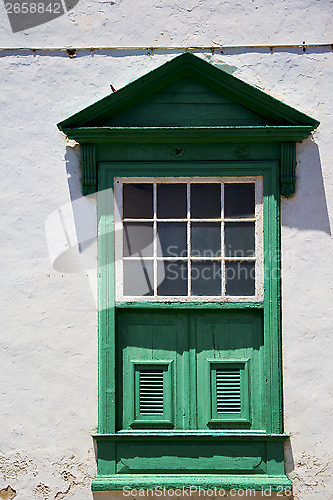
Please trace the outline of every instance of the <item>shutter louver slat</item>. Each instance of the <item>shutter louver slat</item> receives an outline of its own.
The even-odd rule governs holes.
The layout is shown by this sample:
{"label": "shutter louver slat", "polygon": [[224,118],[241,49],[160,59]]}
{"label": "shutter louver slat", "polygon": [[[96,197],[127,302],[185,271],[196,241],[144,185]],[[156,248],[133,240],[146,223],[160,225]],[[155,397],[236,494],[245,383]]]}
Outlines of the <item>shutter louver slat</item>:
{"label": "shutter louver slat", "polygon": [[164,410],[163,399],[163,370],[156,370],[154,371],[141,369],[139,376],[139,402],[140,414],[163,414]]}
{"label": "shutter louver slat", "polygon": [[217,413],[241,413],[241,374],[239,369],[216,369],[216,397]]}

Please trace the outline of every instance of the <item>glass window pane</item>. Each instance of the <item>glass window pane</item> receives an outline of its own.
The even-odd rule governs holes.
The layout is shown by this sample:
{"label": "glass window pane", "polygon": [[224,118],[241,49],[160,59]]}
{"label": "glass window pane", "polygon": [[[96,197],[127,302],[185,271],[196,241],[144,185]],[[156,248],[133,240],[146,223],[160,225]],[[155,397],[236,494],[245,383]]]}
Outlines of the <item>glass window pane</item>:
{"label": "glass window pane", "polygon": [[133,296],[146,296],[153,295],[153,261],[146,261],[138,260],[136,261],[123,261],[124,269],[124,295]]}
{"label": "glass window pane", "polygon": [[221,295],[221,262],[217,261],[209,262],[205,261],[191,261],[191,295],[208,295],[217,296]]}
{"label": "glass window pane", "polygon": [[194,257],[216,257],[221,255],[221,223],[191,223],[191,255]]}
{"label": "glass window pane", "polygon": [[187,218],[187,184],[157,184],[157,218]]}
{"label": "glass window pane", "polygon": [[138,256],[153,256],[153,223],[124,223],[123,232],[123,254],[125,257],[137,255]]}
{"label": "glass window pane", "polygon": [[158,282],[157,293],[158,295],[173,296],[171,295],[180,296],[187,296],[187,261],[158,261],[158,274],[157,278]]}
{"label": "glass window pane", "polygon": [[226,291],[226,295],[233,296],[250,296],[255,295],[255,262],[226,262],[225,267]]}
{"label": "glass window pane", "polygon": [[226,183],[224,186],[224,214],[225,218],[241,218],[254,217],[255,213],[255,183]]}
{"label": "glass window pane", "polygon": [[225,224],[225,256],[230,257],[237,257],[241,258],[247,257],[251,257],[255,256],[255,222],[230,222]]}
{"label": "glass window pane", "polygon": [[187,237],[186,222],[177,223],[171,222],[162,223],[157,223],[157,235],[158,233],[157,252],[158,256],[173,257],[178,256],[187,257]]}
{"label": "glass window pane", "polygon": [[194,183],[191,186],[191,218],[221,218],[221,185],[213,183],[214,184]]}
{"label": "glass window pane", "polygon": [[139,184],[131,184],[123,183],[123,218],[153,218],[153,185],[145,183]]}

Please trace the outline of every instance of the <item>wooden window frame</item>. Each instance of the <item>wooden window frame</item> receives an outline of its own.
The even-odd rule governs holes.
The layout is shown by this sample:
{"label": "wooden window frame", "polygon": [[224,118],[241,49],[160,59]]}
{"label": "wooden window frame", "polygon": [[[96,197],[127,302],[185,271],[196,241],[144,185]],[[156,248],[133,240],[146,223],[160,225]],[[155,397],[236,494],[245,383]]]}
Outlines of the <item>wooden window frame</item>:
{"label": "wooden window frame", "polygon": [[[120,177],[114,178],[114,198],[115,202],[114,211],[115,235],[115,299],[117,303],[124,302],[191,302],[195,301],[208,302],[263,302],[264,295],[263,270],[264,266],[263,259],[263,195],[262,176],[249,176],[239,177],[233,176],[231,177]],[[222,232],[221,257],[190,257],[190,225],[191,221],[204,223],[211,219],[195,219],[190,217],[190,185],[195,183],[221,184],[221,217],[210,220],[222,223]],[[123,261],[141,261],[140,257],[123,257],[123,222],[153,223],[153,234],[154,238],[153,251],[153,257],[142,257],[145,262],[153,262],[154,270],[154,281],[153,286],[155,295],[149,296],[127,296],[123,294]],[[122,196],[122,185],[133,183],[145,183],[153,184],[154,200],[154,214],[152,219],[122,219],[122,212],[123,203]],[[255,256],[251,258],[225,257],[224,252],[224,227],[226,222],[249,222],[255,222]],[[232,219],[224,217],[224,192],[223,185],[233,183],[255,183],[255,214],[254,218]],[[187,183],[187,217],[183,219],[158,219],[156,212],[156,184],[177,184],[179,183]],[[158,221],[177,222],[185,222],[187,226],[187,247],[189,251],[187,257],[158,257],[156,244],[157,236],[157,225]],[[191,282],[190,262],[201,261],[221,261],[222,279],[222,294],[215,296],[195,295],[190,292]],[[182,261],[187,264],[188,274],[188,292],[187,296],[170,295],[166,296],[157,295],[157,263],[165,261]],[[225,262],[255,262],[255,294],[247,296],[234,296],[226,294],[225,285]]]}
{"label": "wooden window frame", "polygon": [[[239,471],[247,464],[242,453],[256,455],[256,449],[261,449],[262,457],[257,463],[261,474],[238,475],[218,474],[186,474],[187,484],[204,488],[249,488],[261,490],[268,488],[282,492],[284,487],[290,488],[292,484],[284,469],[283,443],[288,438],[283,429],[281,310],[280,269],[280,195],[290,197],[295,193],[296,175],[296,142],[302,142],[320,123],[312,118],[186,51],[142,77],[58,124],[59,129],[81,145],[82,186],[83,196],[98,192],[98,297],[99,365],[99,417],[98,432],[94,436],[98,445],[98,475],[92,483],[92,490],[121,490],[125,486],[147,488],[158,486],[177,488],[184,486],[184,474],[159,474],[133,475],[117,471],[117,452],[128,443],[134,447],[145,442],[162,440],[171,445],[175,443],[203,446],[205,440],[221,449],[231,447],[236,457]],[[264,270],[264,299],[259,302],[198,301],[187,302],[116,302],[114,290],[114,225],[112,188],[114,177],[141,177],[164,176],[175,177],[180,176],[263,176]],[[215,309],[224,310],[258,309],[262,312],[265,343],[266,382],[264,400],[266,429],[248,432],[243,429],[236,431],[190,433],[158,430],[147,435],[140,431],[117,432],[116,409],[116,355],[115,342],[116,308],[133,310],[166,309]],[[239,121],[223,122],[217,126],[200,113],[200,106],[193,110],[197,119],[190,126],[180,118],[167,127],[162,113],[155,113],[162,118],[160,126],[138,126],[134,116],[128,126],[120,127],[111,123],[114,117],[144,101],[150,102],[150,96],[185,79],[192,79],[209,90],[226,97],[242,108],[243,114]],[[248,109],[258,115],[260,120],[251,125],[247,122]],[[225,457],[223,464],[227,467],[230,460]]]}
{"label": "wooden window frame", "polygon": [[[281,337],[280,280],[279,276],[280,264],[280,215],[279,162],[264,160],[248,162],[215,162],[203,161],[186,163],[180,173],[179,163],[152,162],[141,164],[137,162],[99,162],[98,229],[99,323],[99,384],[99,433],[94,435],[99,447],[99,454],[110,453],[126,440],[149,439],[164,439],[176,440],[181,438],[185,443],[189,440],[217,439],[230,441],[247,446],[264,443],[267,458],[266,475],[254,476],[240,475],[239,481],[252,487],[260,489],[264,487],[290,486],[291,482],[284,473],[283,442],[288,437],[283,431],[281,367]],[[115,222],[113,192],[114,179],[122,177],[132,178],[163,177],[188,177],[189,175],[200,178],[238,178],[261,177],[263,181],[263,206],[264,286],[265,294],[263,300],[258,302],[196,301],[186,302],[136,301],[120,302],[116,301],[114,264],[115,260],[115,250],[113,237],[115,230]],[[221,419],[221,430],[213,426],[210,430],[193,433],[186,431],[178,431],[171,429],[149,429],[117,430],[116,403],[114,396],[117,390],[115,382],[116,371],[115,330],[116,309],[145,310],[158,308],[171,309],[230,309],[234,310],[247,309],[261,309],[264,319],[263,324],[265,340],[265,369],[268,374],[264,398],[261,403],[265,409],[265,430],[249,431],[247,423],[239,422],[234,431],[224,427]],[[99,474],[93,483],[93,489],[120,489],[131,480],[128,475],[116,474],[115,462],[111,460],[107,465],[99,467]],[[193,483],[204,487],[208,484],[227,488],[241,483],[232,482],[231,477],[227,474],[214,478],[210,476],[204,480],[198,476],[191,476]],[[183,484],[183,475],[176,480],[167,474],[162,475],[150,475],[140,483],[153,488],[155,481],[167,487]]]}

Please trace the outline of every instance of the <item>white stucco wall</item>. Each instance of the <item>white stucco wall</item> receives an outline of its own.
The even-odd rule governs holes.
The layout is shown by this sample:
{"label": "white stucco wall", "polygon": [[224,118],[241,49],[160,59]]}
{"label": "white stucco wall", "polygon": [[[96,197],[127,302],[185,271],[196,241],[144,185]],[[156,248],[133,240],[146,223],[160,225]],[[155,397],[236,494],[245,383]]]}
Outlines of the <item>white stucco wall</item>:
{"label": "white stucco wall", "polygon": [[[73,498],[79,500],[106,500],[107,495],[90,493],[90,481],[95,473],[95,457],[91,436],[97,425],[97,358],[96,305],[86,273],[61,273],[53,268],[46,241],[45,220],[65,204],[80,197],[79,151],[70,146],[56,128],[57,122],[109,93],[111,84],[117,89],[177,55],[181,50],[149,52],[135,49],[124,51],[80,51],[72,60],[62,52],[0,52],[1,92],[1,217],[2,237],[0,241],[2,304],[0,319],[0,370],[1,390],[0,490],[10,485],[15,491],[17,500]],[[199,55],[281,100],[321,121],[320,128],[297,148],[298,162],[296,196],[282,202],[284,387],[285,391],[285,428],[293,437],[286,451],[288,472],[294,481],[295,499],[333,498],[332,438],[330,434],[333,404],[331,393],[332,364],[331,359],[332,273],[331,254],[332,250],[331,227],[333,220],[332,149],[333,107],[330,88],[333,77],[333,55],[329,46],[303,50],[298,48],[230,50],[223,53],[204,51]],[[179,6],[169,2],[119,0],[92,2],[81,0],[71,13],[47,24],[24,32],[12,34],[3,8],[1,18],[0,46],[5,47],[124,46],[240,44],[287,44],[307,42],[332,42],[332,2],[310,0],[218,2],[188,1]],[[92,200],[84,203],[93,215],[95,205]]]}

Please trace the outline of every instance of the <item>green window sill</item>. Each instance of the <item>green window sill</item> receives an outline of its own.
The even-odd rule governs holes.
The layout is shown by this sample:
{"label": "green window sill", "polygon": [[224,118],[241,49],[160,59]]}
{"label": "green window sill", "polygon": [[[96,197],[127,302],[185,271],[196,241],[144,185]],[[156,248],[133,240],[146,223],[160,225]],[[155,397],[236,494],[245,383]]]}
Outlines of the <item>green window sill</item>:
{"label": "green window sill", "polygon": [[231,489],[253,490],[260,492],[267,489],[280,492],[287,490],[291,491],[292,487],[292,481],[285,475],[225,475],[221,474],[211,475],[199,475],[177,474],[170,475],[154,474],[116,474],[118,475],[98,476],[92,482],[92,491],[110,491],[138,489],[187,489],[196,492],[195,488],[210,489],[222,489],[229,492]]}

